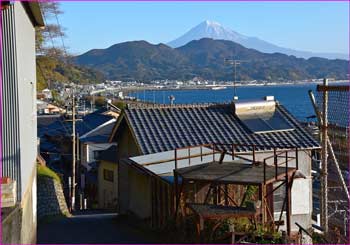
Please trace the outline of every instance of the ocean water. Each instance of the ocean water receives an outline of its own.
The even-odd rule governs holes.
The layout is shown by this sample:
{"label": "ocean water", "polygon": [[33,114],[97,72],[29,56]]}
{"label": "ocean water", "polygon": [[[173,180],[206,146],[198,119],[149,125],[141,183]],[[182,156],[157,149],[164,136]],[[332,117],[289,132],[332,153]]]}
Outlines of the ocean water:
{"label": "ocean water", "polygon": [[[245,86],[235,88],[240,101],[241,100],[260,99],[268,95],[274,96],[276,100],[286,107],[298,120],[304,121],[308,121],[307,117],[315,115],[308,93],[309,90],[313,90],[316,96],[316,84],[303,84],[301,85],[256,86]],[[175,98],[174,104],[181,104],[206,103],[217,103],[228,102],[232,100],[234,93],[233,87],[228,87],[227,89],[215,90],[207,89],[209,90],[166,90],[142,91],[128,94],[141,100],[146,101],[164,104],[170,104],[169,96],[173,95]]]}

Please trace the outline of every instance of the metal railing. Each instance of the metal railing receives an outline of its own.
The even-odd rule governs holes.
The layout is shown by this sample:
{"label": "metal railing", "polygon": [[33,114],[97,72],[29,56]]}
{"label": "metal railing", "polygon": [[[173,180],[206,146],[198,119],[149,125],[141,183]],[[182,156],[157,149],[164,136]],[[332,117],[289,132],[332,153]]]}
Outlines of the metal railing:
{"label": "metal railing", "polygon": [[[179,165],[179,161],[188,159],[188,167],[193,163],[192,159],[199,158],[202,163],[205,156],[212,156],[212,161],[215,162],[216,160],[216,154],[223,154],[227,154],[232,156],[232,160],[235,160],[237,158],[251,162],[255,165],[263,164],[264,181],[264,185],[266,182],[266,169],[268,166],[268,160],[273,159],[273,163],[272,164],[275,168],[275,180],[279,179],[278,178],[278,168],[283,164],[286,168],[286,175],[288,172],[288,168],[291,161],[295,160],[295,169],[298,170],[299,166],[299,158],[298,160],[299,149],[296,147],[286,147],[282,149],[275,146],[265,145],[250,144],[232,143],[211,143],[207,144],[203,144],[192,146],[180,147],[174,149],[174,157],[169,158],[142,164],[144,166],[148,166],[152,165],[165,163],[174,161],[174,169],[178,169]],[[272,151],[270,155],[259,161],[256,154],[263,152],[263,150],[256,150],[258,149],[268,149]],[[190,150],[197,148],[199,150],[194,153]],[[291,150],[292,151],[296,152],[292,155],[290,155]],[[282,158],[285,160],[280,161],[278,160]],[[207,149],[206,152],[202,149]],[[241,151],[243,147],[244,151]]]}

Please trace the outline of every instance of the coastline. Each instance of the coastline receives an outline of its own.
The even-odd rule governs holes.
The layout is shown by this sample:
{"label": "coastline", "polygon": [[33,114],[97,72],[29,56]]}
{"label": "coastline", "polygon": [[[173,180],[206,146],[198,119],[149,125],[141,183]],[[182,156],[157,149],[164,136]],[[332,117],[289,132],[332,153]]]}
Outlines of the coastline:
{"label": "coastline", "polygon": [[[231,88],[236,87],[272,87],[289,86],[293,86],[297,85],[301,86],[306,85],[304,86],[315,84],[313,85],[318,85],[323,83],[323,81],[313,81],[309,82],[287,82],[275,83],[277,82],[271,83],[255,83],[251,84],[247,83],[237,83],[236,85],[230,84],[205,85],[189,85],[173,87],[169,86],[170,87],[163,86],[165,87],[159,87],[159,85],[156,87],[151,85],[142,87],[136,87],[120,88],[127,96],[129,93],[137,93],[141,91],[171,91],[194,90],[211,90],[216,91],[211,88],[216,87],[224,87],[223,89]],[[347,84],[350,86],[350,80],[342,80],[340,81],[332,81],[328,84]]]}

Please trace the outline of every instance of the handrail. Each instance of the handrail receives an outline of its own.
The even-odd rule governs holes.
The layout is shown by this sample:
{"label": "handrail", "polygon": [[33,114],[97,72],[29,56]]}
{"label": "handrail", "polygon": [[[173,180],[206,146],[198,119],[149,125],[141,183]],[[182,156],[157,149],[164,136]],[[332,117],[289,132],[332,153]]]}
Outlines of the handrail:
{"label": "handrail", "polygon": [[[277,151],[277,147],[276,149],[275,147],[274,152],[277,152],[273,154],[275,155],[265,158],[263,158],[267,160],[272,158],[276,156],[278,157],[279,156],[283,154],[287,151],[290,151],[288,150],[282,150],[278,152]],[[283,155],[282,157],[284,157]],[[291,156],[290,158],[292,158]]]}
{"label": "handrail", "polygon": [[295,224],[299,229],[300,230],[307,234],[308,236],[312,238],[312,235],[304,228],[297,222],[295,222]]}
{"label": "handrail", "polygon": [[325,230],[323,228],[315,224],[312,224],[312,227],[318,230],[323,232]]}
{"label": "handrail", "polygon": [[283,146],[283,148],[269,145],[252,144],[238,143],[234,143],[234,142],[232,143],[214,143],[212,144],[221,145],[230,145],[234,144],[236,146],[255,147],[253,146],[257,147],[266,148],[274,149],[272,148],[287,149],[294,149],[298,147],[294,146]]}
{"label": "handrail", "polygon": [[[188,156],[185,156],[181,157],[177,157],[175,160],[175,157],[173,158],[166,159],[152,162],[144,163],[143,163],[139,165],[146,166],[147,166],[159,164],[173,161],[178,160],[184,160],[189,158]],[[205,156],[212,155],[212,152],[208,153],[196,154],[190,156],[190,158],[195,158]],[[220,151],[216,151],[215,154],[217,153],[221,153]]]}
{"label": "handrail", "polygon": [[[299,231],[301,231],[308,235],[311,239],[312,238],[312,234],[311,234],[297,222],[295,222],[295,224],[299,229]],[[330,243],[326,238],[322,237],[320,238],[323,240],[325,241],[323,242],[330,244]]]}
{"label": "handrail", "polygon": [[[213,163],[215,160],[215,154],[220,153],[226,151],[226,154],[232,155],[232,161],[237,157],[241,159],[251,161],[254,163],[258,163],[256,157],[256,148],[259,147],[269,148],[273,149],[272,155],[265,158],[261,161],[259,163],[263,163],[264,173],[264,183],[266,180],[266,167],[268,166],[267,161],[269,159],[274,158],[274,167],[276,168],[275,173],[275,177],[277,180],[277,169],[279,165],[286,164],[286,166],[290,160],[296,159],[296,163],[298,166],[298,158],[297,160],[298,152],[298,148],[294,147],[285,147],[288,149],[282,149],[275,147],[249,144],[225,143],[207,143],[209,144],[191,145],[191,146],[175,148],[174,151],[174,158],[168,159],[147,163],[141,165],[146,166],[164,163],[172,161],[175,161],[175,169],[179,168],[178,167],[178,160],[188,159],[188,165],[191,166],[191,158],[195,158],[200,157],[203,162],[203,156],[213,155]],[[248,155],[243,153],[236,151],[237,147],[252,147],[252,151],[249,155],[250,155],[252,155],[252,159],[246,158],[241,155]],[[187,150],[188,154],[187,156],[178,157],[178,150]],[[191,150],[189,150],[195,148],[199,148],[201,154],[191,154]],[[217,146],[229,146],[233,152],[221,149]],[[212,151],[210,152],[203,153],[203,147],[211,148]],[[288,156],[288,152],[292,150],[296,151],[295,156]],[[282,163],[278,163],[278,158],[283,157],[288,161],[283,161]],[[281,155],[287,153],[287,157]]]}
{"label": "handrail", "polygon": [[196,148],[201,146],[205,146],[203,147],[207,146],[211,146],[214,144],[211,143],[207,143],[209,144],[205,144],[193,145],[182,147],[174,148],[177,150],[182,150],[190,148]]}
{"label": "handrail", "polygon": [[[278,170],[278,166],[283,165],[281,164],[286,164],[286,171],[288,167],[288,162],[294,159],[296,160],[296,169],[298,169],[298,158],[297,160],[298,154],[298,148],[294,148],[295,152],[296,150],[295,157],[289,156],[288,157],[288,152],[291,150],[284,150],[277,153],[276,148],[274,148],[273,156],[271,156],[264,158],[264,172],[265,172],[266,164],[266,160],[273,158],[274,158],[274,162],[273,162],[275,169],[275,178],[277,181]],[[285,158],[285,161],[278,163],[278,158]],[[265,180],[265,174],[264,175],[264,182]],[[282,154],[285,154],[285,156],[282,156]]]}

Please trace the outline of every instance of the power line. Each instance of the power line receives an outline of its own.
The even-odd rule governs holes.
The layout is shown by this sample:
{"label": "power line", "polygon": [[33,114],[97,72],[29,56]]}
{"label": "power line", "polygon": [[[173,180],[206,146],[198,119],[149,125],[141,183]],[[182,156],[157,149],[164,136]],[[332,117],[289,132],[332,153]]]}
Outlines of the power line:
{"label": "power line", "polygon": [[[49,35],[49,37],[51,41],[52,47],[54,50],[54,51],[56,54],[57,56],[57,51],[55,46],[54,43],[54,41],[50,30],[48,27],[47,31]],[[44,10],[43,12],[42,10],[44,22],[47,24],[48,23],[47,20],[47,16]],[[42,5],[43,4],[39,2],[39,6],[42,8],[43,8]]]}
{"label": "power line", "polygon": [[65,45],[63,36],[61,28],[61,25],[58,18],[58,11],[56,5],[52,6],[54,7],[54,11],[53,11],[55,15],[56,20],[59,30],[59,34],[62,44],[63,49],[65,54],[66,60],[67,62],[68,60],[68,53]]}

